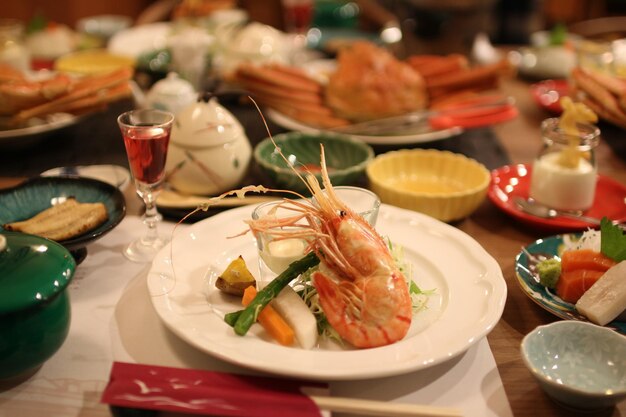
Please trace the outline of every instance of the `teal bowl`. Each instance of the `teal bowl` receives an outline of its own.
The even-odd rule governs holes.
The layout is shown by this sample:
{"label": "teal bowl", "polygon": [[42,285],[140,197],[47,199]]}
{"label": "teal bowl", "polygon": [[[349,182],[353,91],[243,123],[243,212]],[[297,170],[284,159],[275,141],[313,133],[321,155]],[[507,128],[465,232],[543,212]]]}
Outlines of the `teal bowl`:
{"label": "teal bowl", "polygon": [[14,232],[0,231],[0,380],[4,381],[29,375],[35,371],[60,348],[67,336],[70,325],[71,311],[69,298],[66,289],[74,274],[76,262],[68,250],[56,242],[36,236]]}
{"label": "teal bowl", "polygon": [[626,337],[612,330],[589,323],[577,321],[561,321],[538,327],[524,338],[521,344],[521,351],[524,362],[547,395],[561,405],[576,411],[593,412],[611,407],[626,398]]}
{"label": "teal bowl", "polygon": [[3,229],[2,224],[25,220],[50,207],[57,202],[69,197],[75,197],[79,202],[87,203],[102,202],[106,208],[108,219],[96,228],[76,237],[58,242],[68,249],[79,263],[87,256],[87,245],[102,237],[118,225],[126,215],[125,198],[120,190],[113,185],[99,180],[83,177],[60,177],[34,177],[23,182],[12,188],[0,190],[0,233]]}
{"label": "teal bowl", "polygon": [[[309,172],[313,174],[321,181],[321,176],[319,172],[321,159],[320,144],[324,146],[325,158],[332,185],[348,185],[356,183],[364,174],[366,166],[374,157],[373,149],[369,145],[346,136],[321,133],[290,132],[274,136],[275,145],[268,137],[255,146],[254,157],[256,162],[263,172],[271,181],[273,186],[302,193],[308,194],[308,190],[302,180],[294,171],[294,169],[304,176]],[[280,152],[291,162],[293,168],[281,157]]]}

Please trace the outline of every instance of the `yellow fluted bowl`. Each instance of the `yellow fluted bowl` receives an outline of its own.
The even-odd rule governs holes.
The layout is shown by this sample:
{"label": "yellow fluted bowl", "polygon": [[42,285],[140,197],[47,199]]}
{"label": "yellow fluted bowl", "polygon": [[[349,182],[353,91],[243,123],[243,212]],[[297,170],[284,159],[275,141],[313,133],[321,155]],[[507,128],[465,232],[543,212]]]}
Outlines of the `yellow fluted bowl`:
{"label": "yellow fluted bowl", "polygon": [[485,199],[491,175],[484,165],[463,155],[450,152],[430,149],[396,150],[377,156],[368,166],[366,170],[371,189],[379,196],[382,202],[400,207],[417,211],[446,222],[459,220],[468,216],[476,210]]}

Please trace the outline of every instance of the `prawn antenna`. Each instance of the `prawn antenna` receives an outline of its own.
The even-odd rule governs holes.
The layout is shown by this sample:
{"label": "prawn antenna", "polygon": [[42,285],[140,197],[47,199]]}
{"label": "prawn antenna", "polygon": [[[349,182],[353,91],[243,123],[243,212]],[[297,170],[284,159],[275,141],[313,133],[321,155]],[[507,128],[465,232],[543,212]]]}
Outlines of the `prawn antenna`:
{"label": "prawn antenna", "polygon": [[[254,99],[250,96],[247,97],[254,105],[259,113],[264,125],[270,139],[273,144],[281,157],[300,179],[305,185],[311,194],[312,196],[313,191],[299,171],[294,167],[293,163],[286,158],[274,140],[266,120],[260,108]],[[300,194],[299,196],[304,199]]]}

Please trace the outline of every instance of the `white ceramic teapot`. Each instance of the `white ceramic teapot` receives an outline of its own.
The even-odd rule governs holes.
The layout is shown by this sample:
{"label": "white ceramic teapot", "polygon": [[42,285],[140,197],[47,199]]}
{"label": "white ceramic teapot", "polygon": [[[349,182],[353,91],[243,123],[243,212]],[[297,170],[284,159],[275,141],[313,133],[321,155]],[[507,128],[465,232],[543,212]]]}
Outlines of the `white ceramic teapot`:
{"label": "white ceramic teapot", "polygon": [[220,105],[215,97],[206,95],[194,103],[178,112],[172,130],[166,165],[166,173],[169,183],[179,191],[189,194],[210,195],[218,194],[237,187],[245,175],[251,159],[252,150],[250,143],[240,122],[226,109]]}
{"label": "white ceramic teapot", "polygon": [[190,82],[183,79],[175,72],[169,72],[167,77],[155,83],[145,97],[144,107],[168,111],[176,114],[181,110],[187,107],[197,101],[198,94]]}

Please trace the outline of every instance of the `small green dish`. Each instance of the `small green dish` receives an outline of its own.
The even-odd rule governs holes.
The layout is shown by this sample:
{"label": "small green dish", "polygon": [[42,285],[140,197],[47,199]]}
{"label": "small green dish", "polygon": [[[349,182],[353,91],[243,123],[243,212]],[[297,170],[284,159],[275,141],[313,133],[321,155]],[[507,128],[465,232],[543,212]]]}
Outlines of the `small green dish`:
{"label": "small green dish", "polygon": [[374,157],[373,149],[369,145],[346,136],[323,133],[290,132],[275,136],[273,144],[270,138],[266,138],[255,147],[254,154],[255,161],[261,169],[277,187],[302,193],[308,194],[308,190],[303,182],[280,154],[279,149],[283,154],[303,176],[309,172],[313,174],[321,181],[321,176],[319,172],[321,159],[320,144],[324,146],[325,156],[331,182],[334,186],[354,184],[363,176],[366,166]]}
{"label": "small green dish", "polygon": [[36,236],[16,232],[0,231],[0,380],[15,378],[35,371],[60,348],[67,336],[69,329],[71,312],[69,298],[66,290],[75,272],[76,262],[68,250],[56,242]]}

